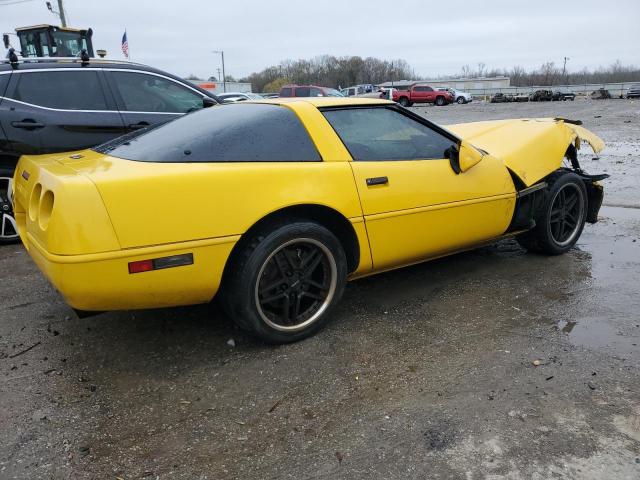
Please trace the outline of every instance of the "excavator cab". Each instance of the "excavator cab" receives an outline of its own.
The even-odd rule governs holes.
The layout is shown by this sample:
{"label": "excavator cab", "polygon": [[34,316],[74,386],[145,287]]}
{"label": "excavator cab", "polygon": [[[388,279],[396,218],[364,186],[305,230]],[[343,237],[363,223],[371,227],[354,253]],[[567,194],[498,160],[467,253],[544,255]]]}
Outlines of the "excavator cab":
{"label": "excavator cab", "polygon": [[[16,33],[19,39],[21,54],[24,57],[77,57],[83,49],[90,57],[94,57],[92,41],[93,29],[82,30],[50,25],[36,25],[36,26],[17,28]],[[5,48],[9,48],[9,40],[8,35],[4,35]]]}

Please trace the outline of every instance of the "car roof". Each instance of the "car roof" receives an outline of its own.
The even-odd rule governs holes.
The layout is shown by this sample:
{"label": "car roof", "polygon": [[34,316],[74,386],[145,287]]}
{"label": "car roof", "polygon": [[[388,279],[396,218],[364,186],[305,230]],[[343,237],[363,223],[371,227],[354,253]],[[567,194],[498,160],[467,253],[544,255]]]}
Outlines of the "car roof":
{"label": "car roof", "polygon": [[279,98],[260,100],[256,100],[255,103],[266,103],[279,105],[282,104],[308,103],[318,108],[327,107],[354,106],[379,105],[394,104],[396,103],[388,100],[369,98],[355,98],[333,97],[282,97],[284,98]]}
{"label": "car roof", "polygon": [[0,62],[0,72],[11,71],[19,71],[42,70],[72,68],[99,68],[137,70],[162,75],[186,84],[211,98],[216,98],[214,94],[185,79],[165,71],[143,64],[131,62],[95,58],[91,58],[85,66],[79,58],[68,58],[62,59],[50,58],[43,58],[35,59],[28,57],[22,59],[21,57],[16,69],[6,60]]}

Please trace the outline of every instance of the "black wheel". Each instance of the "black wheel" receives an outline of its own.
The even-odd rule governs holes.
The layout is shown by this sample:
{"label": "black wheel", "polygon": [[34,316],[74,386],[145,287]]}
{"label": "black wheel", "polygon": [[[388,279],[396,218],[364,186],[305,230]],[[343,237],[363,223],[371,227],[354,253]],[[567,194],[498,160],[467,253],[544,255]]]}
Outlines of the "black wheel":
{"label": "black wheel", "polygon": [[345,254],[339,241],[329,230],[318,224],[301,220],[286,224],[281,224],[263,232],[246,241],[232,261],[222,289],[223,306],[239,326],[265,341],[272,343],[285,343],[300,340],[315,333],[329,321],[331,311],[342,296],[347,276],[347,263]]}
{"label": "black wheel", "polygon": [[458,96],[457,103],[460,104],[465,104],[467,103],[465,98],[461,96],[459,98]]}
{"label": "black wheel", "polygon": [[521,245],[530,250],[546,253],[552,255],[559,255],[569,250],[574,246],[581,234],[584,227],[587,213],[587,194],[583,181],[575,173],[559,172],[549,178],[550,187],[545,200],[544,206],[536,218],[536,227],[530,231],[518,236],[517,239]]}
{"label": "black wheel", "polygon": [[410,102],[408,98],[406,97],[401,97],[398,102],[401,106],[405,107],[405,108],[410,106]]}
{"label": "black wheel", "polygon": [[0,244],[7,244],[19,241],[19,237],[13,212],[12,195],[13,171],[4,169],[0,169]]}
{"label": "black wheel", "polygon": [[435,104],[438,106],[443,106],[445,104],[445,100],[444,97],[440,96],[439,95],[436,99]]}

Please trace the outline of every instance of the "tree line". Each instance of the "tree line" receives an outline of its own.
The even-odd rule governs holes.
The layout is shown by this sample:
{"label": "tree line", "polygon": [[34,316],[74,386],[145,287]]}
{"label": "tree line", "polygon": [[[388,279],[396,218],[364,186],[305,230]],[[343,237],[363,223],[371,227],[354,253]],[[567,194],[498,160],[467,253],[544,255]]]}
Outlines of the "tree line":
{"label": "tree line", "polygon": [[[417,75],[409,63],[403,59],[385,60],[372,57],[346,56],[339,57],[324,55],[310,59],[286,60],[240,79],[238,81],[251,83],[253,92],[277,92],[284,84],[313,84],[336,88],[368,83],[377,84],[389,81],[408,80],[424,80],[425,78]],[[462,78],[492,77],[505,76],[510,77],[511,86],[540,86],[570,84],[629,82],[640,81],[640,68],[632,65],[624,65],[617,59],[613,64],[593,70],[585,68],[579,71],[569,71],[565,64],[559,65],[553,62],[547,62],[535,69],[527,70],[519,65],[508,69],[490,69],[483,63],[479,63],[473,68],[465,64],[458,74],[438,77],[444,79],[453,77]],[[233,76],[227,74],[226,81],[237,81]],[[191,74],[188,79],[201,80]],[[208,80],[217,80],[214,76]]]}

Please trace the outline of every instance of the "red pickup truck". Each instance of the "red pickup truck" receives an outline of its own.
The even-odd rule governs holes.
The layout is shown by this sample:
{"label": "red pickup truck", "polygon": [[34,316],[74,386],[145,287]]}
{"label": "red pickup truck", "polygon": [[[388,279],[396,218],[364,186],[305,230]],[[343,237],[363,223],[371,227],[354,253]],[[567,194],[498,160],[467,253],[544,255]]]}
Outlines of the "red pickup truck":
{"label": "red pickup truck", "polygon": [[411,106],[415,103],[434,103],[435,105],[442,106],[453,102],[453,98],[450,92],[437,90],[430,86],[426,85],[413,85],[407,90],[393,90],[393,100],[405,107]]}

